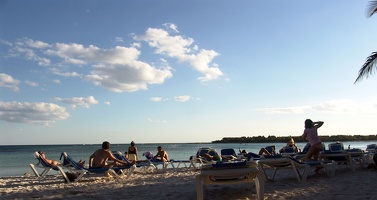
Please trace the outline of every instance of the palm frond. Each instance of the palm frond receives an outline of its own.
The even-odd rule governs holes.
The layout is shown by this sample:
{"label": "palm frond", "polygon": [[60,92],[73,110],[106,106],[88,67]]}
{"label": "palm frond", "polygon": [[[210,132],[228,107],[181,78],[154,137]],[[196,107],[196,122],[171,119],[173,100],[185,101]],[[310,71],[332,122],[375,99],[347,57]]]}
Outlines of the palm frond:
{"label": "palm frond", "polygon": [[377,65],[377,52],[373,52],[367,59],[365,63],[363,65],[359,71],[359,74],[355,82],[354,83],[361,81],[365,76],[365,78],[369,78],[369,76],[373,74],[376,69]]}
{"label": "palm frond", "polygon": [[367,9],[367,17],[370,17],[377,12],[377,1],[370,1]]}

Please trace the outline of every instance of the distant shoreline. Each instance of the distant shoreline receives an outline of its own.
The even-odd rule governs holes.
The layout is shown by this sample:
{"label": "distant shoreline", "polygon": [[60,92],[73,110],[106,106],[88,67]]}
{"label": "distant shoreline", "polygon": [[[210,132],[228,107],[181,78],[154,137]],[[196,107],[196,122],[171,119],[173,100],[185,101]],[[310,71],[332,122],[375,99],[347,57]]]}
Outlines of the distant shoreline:
{"label": "distant shoreline", "polygon": [[[267,137],[263,136],[259,136],[249,137],[244,136],[240,137],[225,137],[220,140],[216,140],[211,142],[214,143],[273,143],[282,142],[282,143],[286,142],[292,138],[297,142],[307,142],[307,140],[306,140],[300,136],[278,136],[280,137],[273,136],[269,136]],[[341,142],[350,141],[377,141],[377,135],[343,135],[325,136],[321,135],[323,136],[319,136],[322,142],[341,141]]]}

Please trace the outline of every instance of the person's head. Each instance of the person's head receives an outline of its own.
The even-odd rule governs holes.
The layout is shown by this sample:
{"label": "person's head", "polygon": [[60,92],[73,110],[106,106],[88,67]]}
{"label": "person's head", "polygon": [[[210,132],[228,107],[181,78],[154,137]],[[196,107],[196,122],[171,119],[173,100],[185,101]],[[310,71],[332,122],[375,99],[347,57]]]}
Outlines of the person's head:
{"label": "person's head", "polygon": [[161,145],[160,147],[159,145],[157,148],[158,151],[161,151],[162,149]]}
{"label": "person's head", "polygon": [[245,149],[241,151],[241,153],[246,154],[247,154],[247,151]]}
{"label": "person's head", "polygon": [[104,141],[102,144],[102,149],[110,149],[110,143],[108,141]]}
{"label": "person's head", "polygon": [[135,142],[133,140],[130,145],[133,146],[135,146]]}
{"label": "person's head", "polygon": [[305,122],[305,128],[310,128],[314,127],[313,121],[310,119],[306,119]]}
{"label": "person's head", "polygon": [[40,151],[38,151],[38,154],[43,158],[45,158],[45,156],[44,152]]}
{"label": "person's head", "polygon": [[289,145],[290,147],[294,145],[294,139],[292,138],[288,141],[287,145],[288,143],[288,147]]}

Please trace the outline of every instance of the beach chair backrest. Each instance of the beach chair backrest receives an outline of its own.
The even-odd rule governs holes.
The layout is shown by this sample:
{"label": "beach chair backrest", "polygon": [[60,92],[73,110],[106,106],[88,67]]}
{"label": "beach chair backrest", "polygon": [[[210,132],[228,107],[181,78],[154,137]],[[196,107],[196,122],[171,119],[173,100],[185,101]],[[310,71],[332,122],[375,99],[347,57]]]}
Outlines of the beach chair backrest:
{"label": "beach chair backrest", "polygon": [[295,153],[295,149],[292,147],[284,147],[283,150],[284,153]]}
{"label": "beach chair backrest", "polygon": [[221,151],[221,155],[224,156],[235,156],[236,157],[237,156],[235,150],[231,148],[229,149],[222,149]]}
{"label": "beach chair backrest", "polygon": [[153,153],[149,151],[145,152],[142,154],[142,155],[146,157],[146,159],[151,160],[153,157]]}
{"label": "beach chair backrest", "polygon": [[197,155],[198,157],[207,153],[209,153],[210,150],[212,150],[208,147],[204,147],[206,148],[199,148],[197,152]]}
{"label": "beach chair backrest", "polygon": [[344,148],[343,143],[338,142],[336,143],[332,143],[328,145],[330,151],[333,152],[340,152],[344,150]]}
{"label": "beach chair backrest", "polygon": [[377,145],[375,144],[370,144],[368,145],[367,146],[366,151],[371,152],[375,152],[375,151],[377,147]]}
{"label": "beach chair backrest", "polygon": [[307,153],[309,150],[311,146],[310,143],[307,143],[304,148],[303,147],[302,153]]}
{"label": "beach chair backrest", "polygon": [[76,169],[83,169],[84,167],[80,165],[75,161],[65,152],[63,152],[61,156],[63,156],[63,157],[65,161],[62,162],[66,163],[66,162],[68,163],[73,167]]}
{"label": "beach chair backrest", "polygon": [[268,146],[264,148],[271,154],[275,154],[276,152],[275,151],[276,147],[274,146]]}

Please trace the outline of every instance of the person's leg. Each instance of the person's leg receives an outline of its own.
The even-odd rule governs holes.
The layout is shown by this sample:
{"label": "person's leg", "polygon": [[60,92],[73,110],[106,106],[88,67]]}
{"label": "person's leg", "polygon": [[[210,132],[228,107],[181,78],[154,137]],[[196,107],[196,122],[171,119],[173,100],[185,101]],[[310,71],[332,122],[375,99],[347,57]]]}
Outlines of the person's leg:
{"label": "person's leg", "polygon": [[264,155],[262,154],[271,155],[270,152],[268,152],[265,148],[261,148],[259,152],[259,155]]}
{"label": "person's leg", "polygon": [[313,154],[314,156],[315,150],[316,148],[313,146],[311,146],[308,151],[305,158],[305,161],[309,161],[312,160]]}

